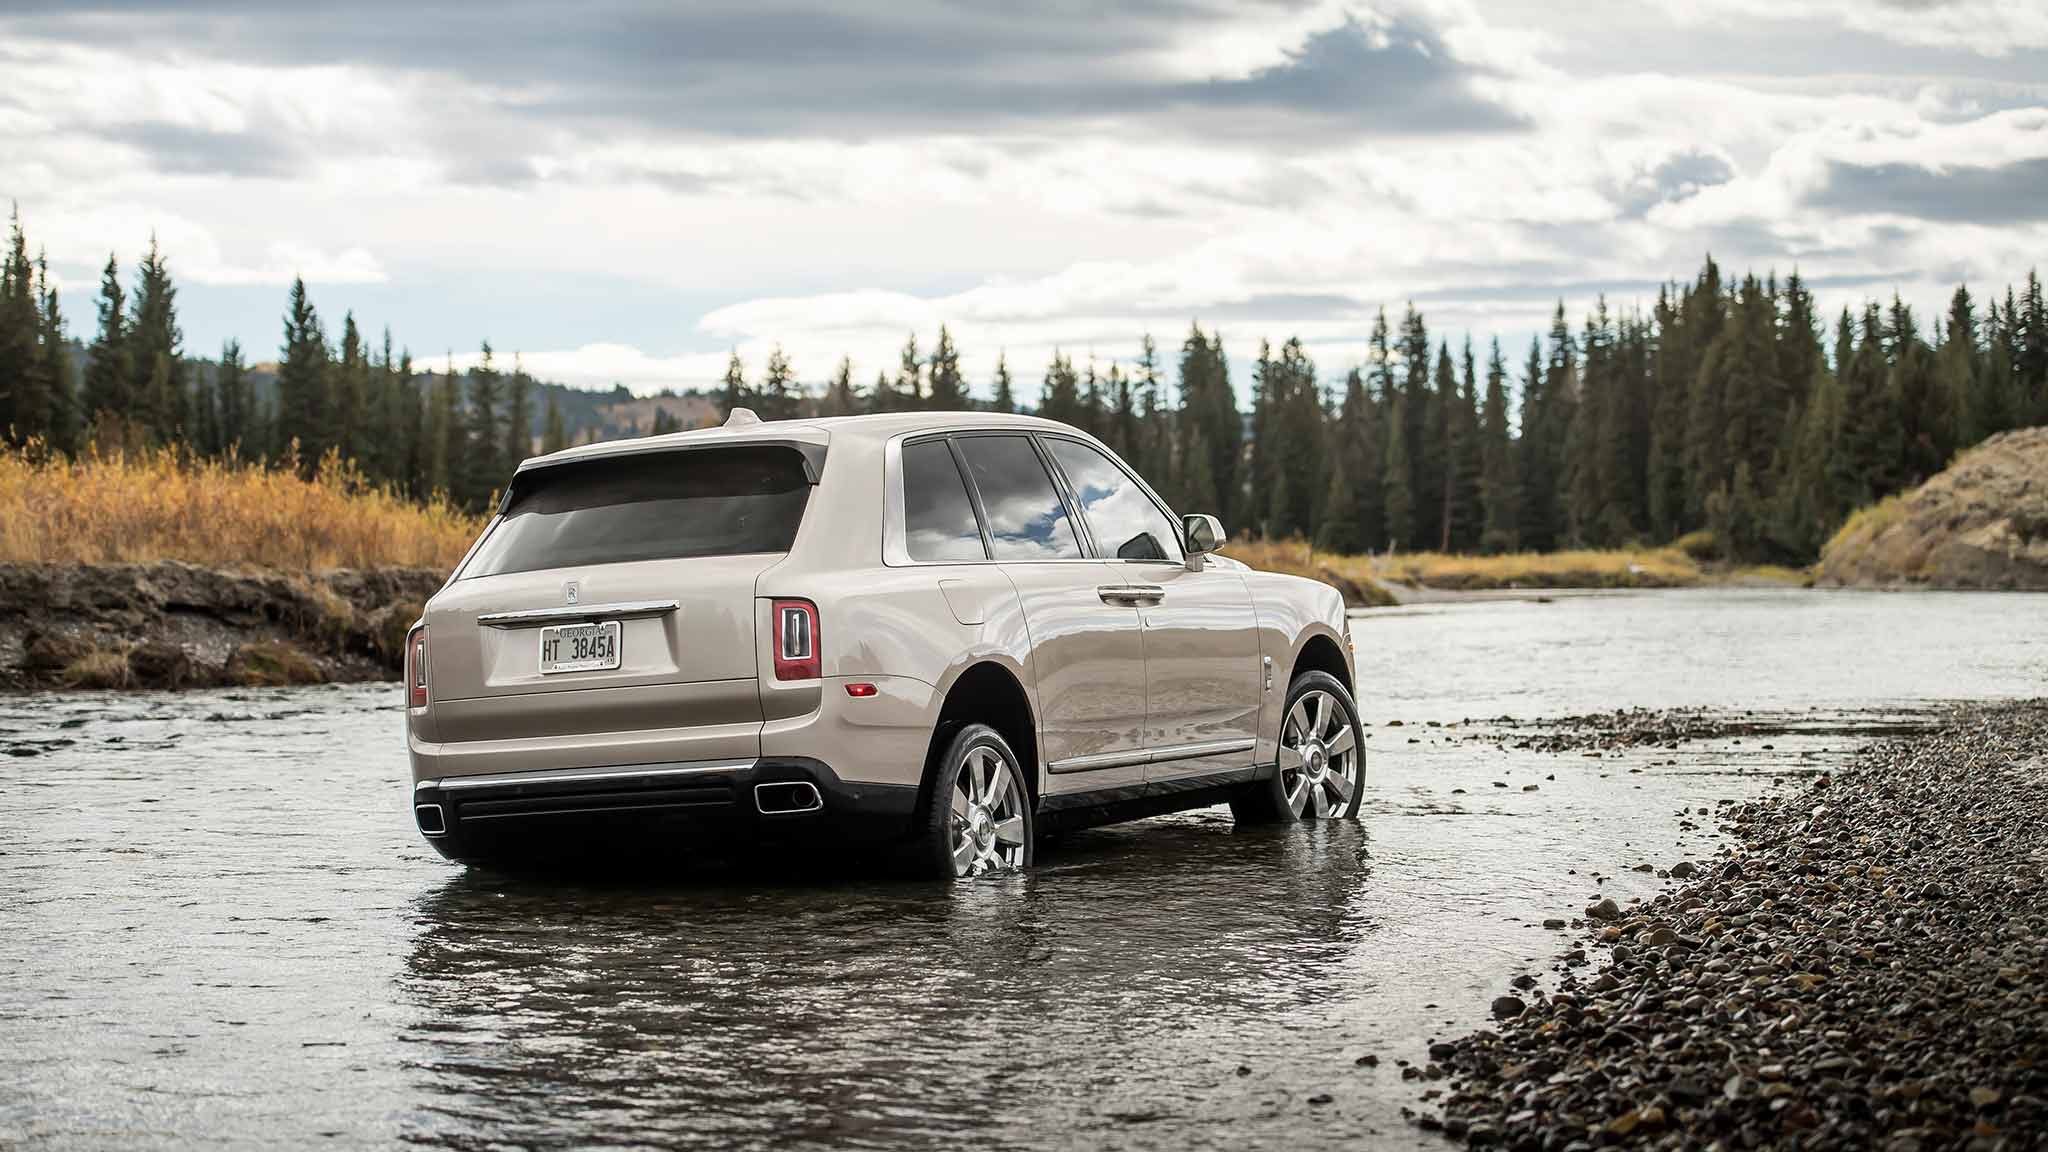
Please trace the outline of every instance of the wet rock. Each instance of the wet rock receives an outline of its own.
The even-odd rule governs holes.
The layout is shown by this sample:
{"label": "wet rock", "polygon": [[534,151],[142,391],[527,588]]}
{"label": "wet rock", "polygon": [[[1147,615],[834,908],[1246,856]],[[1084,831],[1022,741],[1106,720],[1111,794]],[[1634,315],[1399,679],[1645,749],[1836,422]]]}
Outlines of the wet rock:
{"label": "wet rock", "polygon": [[1491,1012],[1497,1019],[1505,1019],[1520,1016],[1526,1009],[1526,1003],[1516,996],[1500,996],[1493,1000],[1491,1006]]}
{"label": "wet rock", "polygon": [[138,687],[174,690],[185,687],[196,679],[194,664],[189,654],[178,645],[160,641],[151,641],[136,646],[127,653],[129,673]]}
{"label": "wet rock", "polygon": [[1680,861],[1672,866],[1669,871],[1669,875],[1675,879],[1688,879],[1697,873],[1697,867],[1689,861]]}
{"label": "wet rock", "polygon": [[250,687],[274,687],[325,682],[325,676],[318,662],[304,651],[289,643],[270,641],[242,644],[232,651],[223,667],[223,678],[229,683]]}
{"label": "wet rock", "polygon": [[1587,907],[1584,914],[1588,919],[1605,922],[1618,920],[1621,915],[1621,911],[1617,903],[1610,897],[1606,897]]}

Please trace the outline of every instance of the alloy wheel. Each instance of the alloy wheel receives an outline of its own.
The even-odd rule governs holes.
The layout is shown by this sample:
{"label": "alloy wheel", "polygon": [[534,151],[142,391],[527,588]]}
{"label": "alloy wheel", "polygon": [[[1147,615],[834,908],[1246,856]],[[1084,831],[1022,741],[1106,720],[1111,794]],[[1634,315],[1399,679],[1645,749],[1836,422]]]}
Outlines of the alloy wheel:
{"label": "alloy wheel", "polygon": [[1024,862],[1026,830],[1022,790],[1014,785],[1007,764],[995,749],[982,744],[969,750],[951,789],[951,840],[954,875],[965,877],[992,871],[1021,868]]}
{"label": "alloy wheel", "polygon": [[1290,708],[1283,728],[1279,758],[1282,787],[1288,807],[1297,818],[1305,813],[1318,818],[1347,814],[1360,783],[1363,767],[1351,720],[1343,703],[1328,692],[1318,689],[1303,693]]}

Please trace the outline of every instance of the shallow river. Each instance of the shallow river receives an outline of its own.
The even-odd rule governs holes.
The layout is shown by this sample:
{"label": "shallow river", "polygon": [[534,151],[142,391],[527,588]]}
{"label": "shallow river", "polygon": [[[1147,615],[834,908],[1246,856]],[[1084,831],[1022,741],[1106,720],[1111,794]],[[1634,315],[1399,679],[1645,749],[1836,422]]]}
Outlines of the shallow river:
{"label": "shallow river", "polygon": [[[502,880],[445,865],[411,831],[395,686],[167,695],[26,697],[1,700],[0,845],[0,1146],[943,1146],[948,1147],[1435,1146],[1401,1119],[1431,1083],[1401,1078],[1432,1038],[1483,1025],[1488,1004],[1521,971],[1545,978],[1578,935],[1542,929],[1603,891],[1627,902],[1658,884],[1632,868],[1711,854],[1713,807],[1838,760],[1857,744],[1855,708],[1898,712],[1935,699],[2039,695],[2048,679],[2048,597],[1768,592],[1590,597],[1368,612],[1355,623],[1372,760],[1360,823],[1237,832],[1219,809],[1076,835],[1045,851],[1036,872],[947,888],[805,869],[766,876],[730,871],[644,882]],[[1603,757],[1515,751],[1496,718],[1553,716],[1630,706],[1756,709],[1801,717],[1798,734]]]}

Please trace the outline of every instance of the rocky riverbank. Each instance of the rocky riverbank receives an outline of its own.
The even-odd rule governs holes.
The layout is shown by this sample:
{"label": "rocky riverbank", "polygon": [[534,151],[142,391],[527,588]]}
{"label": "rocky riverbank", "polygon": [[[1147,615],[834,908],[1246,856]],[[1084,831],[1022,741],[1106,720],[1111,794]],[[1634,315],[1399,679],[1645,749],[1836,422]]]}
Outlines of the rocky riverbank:
{"label": "rocky riverbank", "polygon": [[149,564],[62,565],[0,564],[0,688],[185,688],[224,685],[270,685],[387,679],[401,675],[405,633],[444,577],[435,569],[405,568],[289,573],[262,570],[228,571],[169,561]]}
{"label": "rocky riverbank", "polygon": [[1898,495],[1855,513],[1824,548],[1817,579],[1824,584],[1876,586],[1918,586],[1953,589],[2048,590],[2048,426],[2002,433],[1961,454],[1950,467],[1911,492]]}
{"label": "rocky riverbank", "polygon": [[1448,1090],[1430,1089],[1415,1122],[1472,1144],[1534,1149],[1601,1147],[2048,1148],[2048,702],[1950,711],[1930,733],[1878,742],[1844,771],[1815,776],[1796,792],[1723,808],[1720,821],[1735,843],[1716,860],[1672,864],[1673,890],[1628,908],[1597,894],[1570,927],[1586,935],[1556,957],[1554,991],[1527,977],[1492,1003],[1498,1028],[1431,1045],[1429,1078],[1447,1077]]}

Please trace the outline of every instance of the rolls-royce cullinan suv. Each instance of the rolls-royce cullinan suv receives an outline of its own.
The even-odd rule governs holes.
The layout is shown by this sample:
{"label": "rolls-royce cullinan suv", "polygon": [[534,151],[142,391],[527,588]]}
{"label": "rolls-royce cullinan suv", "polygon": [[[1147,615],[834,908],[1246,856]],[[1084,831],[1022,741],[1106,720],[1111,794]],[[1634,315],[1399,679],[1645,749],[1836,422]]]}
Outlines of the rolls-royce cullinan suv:
{"label": "rolls-royce cullinan suv", "polygon": [[1215,517],[1175,514],[1143,479],[1095,437],[1044,418],[965,411],[760,422],[742,408],[723,427],[576,447],[523,462],[486,529],[408,636],[405,695],[417,828],[445,857],[470,863],[529,864],[568,846],[646,838],[678,847],[803,839],[885,846],[936,877],[1030,867],[1037,837],[1053,830],[1227,803],[1241,822],[1356,817],[1365,767],[1347,622],[1339,592],[1315,581],[1252,570],[1215,552],[1225,537]]}

